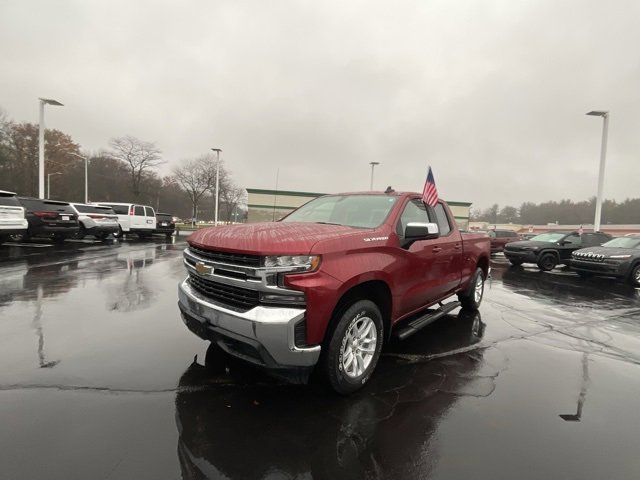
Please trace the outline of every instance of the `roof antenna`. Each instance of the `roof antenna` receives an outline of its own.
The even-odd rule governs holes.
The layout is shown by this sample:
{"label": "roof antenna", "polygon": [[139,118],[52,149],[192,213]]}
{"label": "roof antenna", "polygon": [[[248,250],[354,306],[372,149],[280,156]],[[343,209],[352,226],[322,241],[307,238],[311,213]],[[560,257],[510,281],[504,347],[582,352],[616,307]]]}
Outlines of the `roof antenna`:
{"label": "roof antenna", "polygon": [[388,186],[385,191],[384,193],[387,194],[395,193],[395,190],[390,186]]}

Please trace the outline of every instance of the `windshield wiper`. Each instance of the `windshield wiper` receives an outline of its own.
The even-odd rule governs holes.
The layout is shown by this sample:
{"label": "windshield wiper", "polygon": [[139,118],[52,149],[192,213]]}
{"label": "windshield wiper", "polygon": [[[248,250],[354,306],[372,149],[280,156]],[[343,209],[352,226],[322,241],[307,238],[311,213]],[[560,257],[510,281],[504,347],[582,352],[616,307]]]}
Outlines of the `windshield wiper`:
{"label": "windshield wiper", "polygon": [[342,226],[342,224],[329,222],[319,221],[318,222],[314,222],[312,223],[327,225],[337,225]]}

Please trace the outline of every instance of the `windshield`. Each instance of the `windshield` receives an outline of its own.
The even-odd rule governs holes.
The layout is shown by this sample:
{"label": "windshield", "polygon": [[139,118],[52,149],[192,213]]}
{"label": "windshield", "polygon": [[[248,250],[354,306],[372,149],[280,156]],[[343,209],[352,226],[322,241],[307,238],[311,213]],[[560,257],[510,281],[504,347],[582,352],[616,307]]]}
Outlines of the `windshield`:
{"label": "windshield", "polygon": [[565,233],[545,233],[538,235],[530,239],[531,241],[550,242],[554,243],[559,241],[564,238],[567,234]]}
{"label": "windshield", "polygon": [[382,224],[396,202],[397,197],[384,195],[333,195],[318,198],[311,201],[296,210],[280,221],[285,222],[323,223],[349,226],[359,228],[375,228]]}
{"label": "windshield", "polygon": [[634,237],[619,237],[621,238],[616,238],[607,242],[602,245],[604,247],[625,248],[630,249],[640,249],[640,238]]}

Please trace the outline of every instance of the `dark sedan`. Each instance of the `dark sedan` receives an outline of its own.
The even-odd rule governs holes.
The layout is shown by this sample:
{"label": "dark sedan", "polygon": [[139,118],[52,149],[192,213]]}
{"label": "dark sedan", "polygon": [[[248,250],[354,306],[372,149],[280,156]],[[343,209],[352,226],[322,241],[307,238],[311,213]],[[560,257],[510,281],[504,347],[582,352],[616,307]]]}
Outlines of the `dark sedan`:
{"label": "dark sedan", "polygon": [[626,237],[615,238],[599,247],[591,247],[578,250],[572,253],[571,266],[582,278],[594,275],[615,277],[628,280],[633,286],[640,287],[640,234]]}
{"label": "dark sedan", "polygon": [[156,234],[164,234],[168,239],[174,234],[175,230],[175,223],[173,215],[166,213],[156,213],[156,228],[153,233]]}
{"label": "dark sedan", "polygon": [[581,234],[575,231],[573,232],[549,232],[538,235],[529,240],[509,243],[504,247],[504,254],[511,264],[518,266],[524,263],[535,263],[542,271],[550,271],[559,264],[569,264],[572,252],[585,247],[601,245],[611,239],[610,235],[599,232]]}

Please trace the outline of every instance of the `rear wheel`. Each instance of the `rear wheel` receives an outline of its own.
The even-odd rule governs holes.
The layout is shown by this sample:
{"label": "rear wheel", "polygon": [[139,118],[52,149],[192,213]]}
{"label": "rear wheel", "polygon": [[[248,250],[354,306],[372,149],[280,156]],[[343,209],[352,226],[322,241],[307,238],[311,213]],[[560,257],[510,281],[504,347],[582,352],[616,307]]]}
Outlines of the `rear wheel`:
{"label": "rear wheel", "polygon": [[546,253],[541,255],[537,263],[538,267],[543,271],[550,271],[555,268],[557,264],[557,260],[556,256],[552,253]]}
{"label": "rear wheel", "polygon": [[640,287],[640,264],[636,264],[632,269],[629,280],[632,285],[636,287]]}
{"label": "rear wheel", "polygon": [[477,267],[476,271],[471,279],[467,290],[463,293],[458,293],[458,298],[464,309],[473,310],[477,310],[482,302],[484,290],[484,283],[485,279],[483,270]]}
{"label": "rear wheel", "polygon": [[340,394],[350,394],[363,387],[371,376],[378,362],[383,342],[383,326],[382,315],[376,304],[369,300],[360,300],[355,302],[342,312],[328,340],[328,344],[321,359],[321,367],[330,387]]}
{"label": "rear wheel", "polygon": [[84,226],[80,225],[79,229],[75,236],[76,239],[84,239],[86,235],[86,230]]}

